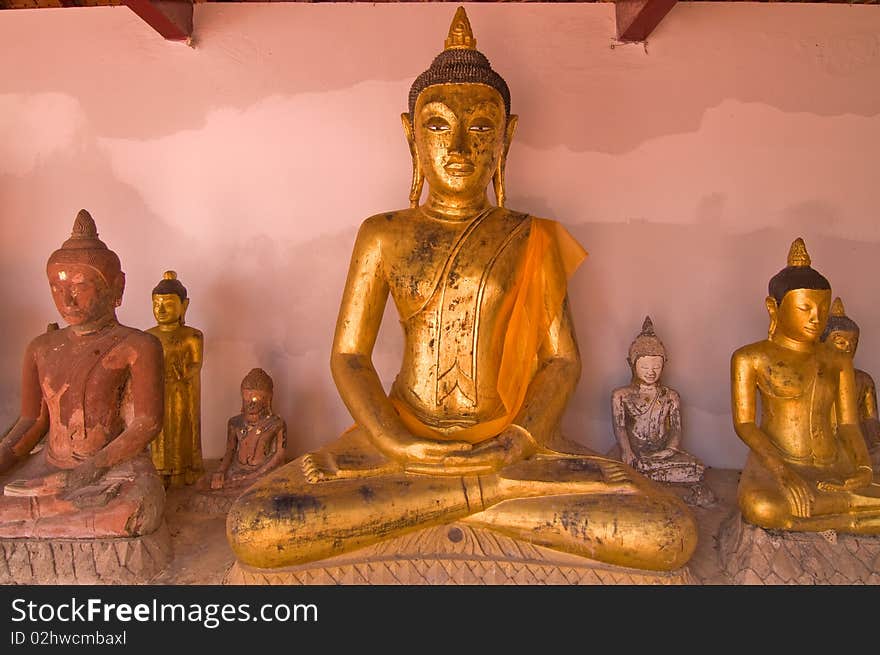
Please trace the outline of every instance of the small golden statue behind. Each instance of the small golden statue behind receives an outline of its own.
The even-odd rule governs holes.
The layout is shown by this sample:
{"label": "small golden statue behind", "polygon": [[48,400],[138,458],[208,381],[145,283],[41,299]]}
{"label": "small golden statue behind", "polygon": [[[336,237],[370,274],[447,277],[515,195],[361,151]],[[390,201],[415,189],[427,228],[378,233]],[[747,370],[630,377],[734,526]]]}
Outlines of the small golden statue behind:
{"label": "small golden statue behind", "polygon": [[166,271],[162,279],[152,292],[153,312],[158,325],[146,331],[159,339],[163,348],[165,367],[165,408],[162,432],[151,444],[152,460],[168,488],[195,483],[203,473],[200,426],[200,372],[202,367],[204,342],[202,332],[185,324],[185,315],[190,302],[185,288],[174,271]]}
{"label": "small golden statue behind", "polygon": [[[874,381],[870,374],[860,369],[855,369],[856,393],[860,426],[875,469],[880,465],[880,418],[878,411],[876,388]],[[827,326],[821,340],[829,343],[848,356],[854,359],[859,343],[860,329],[857,323],[847,316],[841,298],[836,298],[832,306]]]}
{"label": "small golden statue behind", "polygon": [[640,333],[630,346],[627,360],[632,372],[632,383],[612,391],[612,415],[614,430],[622,460],[656,482],[686,485],[687,489],[684,499],[689,505],[708,506],[717,501],[710,488],[704,484],[705,465],[699,460],[681,448],[682,433],[681,400],[678,392],[662,384],[661,378],[667,359],[666,348],[657,336],[651,318],[646,316]]}

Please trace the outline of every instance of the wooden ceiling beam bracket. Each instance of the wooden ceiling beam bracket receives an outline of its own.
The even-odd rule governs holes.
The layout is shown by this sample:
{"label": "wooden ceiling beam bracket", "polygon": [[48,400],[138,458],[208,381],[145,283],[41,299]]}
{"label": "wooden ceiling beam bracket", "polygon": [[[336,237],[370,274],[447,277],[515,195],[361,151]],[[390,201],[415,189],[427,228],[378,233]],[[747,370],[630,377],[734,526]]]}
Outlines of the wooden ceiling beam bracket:
{"label": "wooden ceiling beam bracket", "polygon": [[615,0],[615,8],[618,38],[620,41],[633,42],[645,41],[662,20],[675,5],[677,0]]}
{"label": "wooden ceiling beam bracket", "polygon": [[193,32],[193,4],[191,0],[124,0],[124,4],[166,39],[174,41],[189,41]]}

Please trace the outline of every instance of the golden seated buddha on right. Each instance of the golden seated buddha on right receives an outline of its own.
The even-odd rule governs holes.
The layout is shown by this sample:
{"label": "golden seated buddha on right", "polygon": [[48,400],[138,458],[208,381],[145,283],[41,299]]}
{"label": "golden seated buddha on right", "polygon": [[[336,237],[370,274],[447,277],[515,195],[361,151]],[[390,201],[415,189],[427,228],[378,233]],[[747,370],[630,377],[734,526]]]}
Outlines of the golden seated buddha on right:
{"label": "golden seated buddha on right", "polygon": [[[859,534],[880,534],[880,485],[876,481],[860,426],[852,358],[830,344],[819,341],[827,325],[832,296],[830,282],[813,268],[803,240],[797,239],[791,246],[787,266],[771,279],[766,304],[770,317],[769,338],[743,347],[733,353],[731,369],[732,403],[735,431],[751,450],[739,484],[738,501],[744,520],[761,527],[798,531],[834,531]],[[760,424],[756,423],[757,397],[762,401]]]}

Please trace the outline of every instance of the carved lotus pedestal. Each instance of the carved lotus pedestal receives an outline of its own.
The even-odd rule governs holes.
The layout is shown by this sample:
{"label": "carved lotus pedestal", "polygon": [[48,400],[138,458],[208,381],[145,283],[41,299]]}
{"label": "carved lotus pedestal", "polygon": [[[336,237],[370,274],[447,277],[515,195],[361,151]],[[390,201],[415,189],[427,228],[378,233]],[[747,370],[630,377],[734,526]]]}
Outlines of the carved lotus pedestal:
{"label": "carved lotus pedestal", "polygon": [[149,581],[164,569],[171,559],[172,551],[170,534],[164,522],[152,534],[129,538],[81,539],[50,539],[6,538],[0,539],[0,584],[141,584]]}
{"label": "carved lotus pedestal", "polygon": [[880,537],[851,535],[832,532],[816,533],[768,530],[746,523],[738,511],[730,515],[721,526],[719,538],[719,555],[722,569],[735,584],[880,584]]}
{"label": "carved lotus pedestal", "polygon": [[657,572],[618,567],[532,545],[482,528],[475,528],[459,522],[448,525],[428,528],[346,554],[312,563],[279,569],[256,569],[237,562],[226,573],[224,584],[279,584],[283,585],[316,584],[413,584],[417,585],[468,584],[521,584],[525,585],[552,584],[694,584],[687,567],[671,572]]}

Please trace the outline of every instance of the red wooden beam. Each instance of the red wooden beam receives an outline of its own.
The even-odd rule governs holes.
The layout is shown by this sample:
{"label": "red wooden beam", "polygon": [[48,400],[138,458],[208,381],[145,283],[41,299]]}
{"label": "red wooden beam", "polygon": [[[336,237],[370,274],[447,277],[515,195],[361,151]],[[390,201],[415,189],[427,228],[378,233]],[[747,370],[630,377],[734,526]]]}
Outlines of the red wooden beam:
{"label": "red wooden beam", "polygon": [[616,0],[615,3],[618,39],[622,41],[645,41],[652,32],[676,3],[676,0]]}
{"label": "red wooden beam", "polygon": [[193,6],[191,0],[124,0],[124,4],[158,32],[166,39],[177,41],[186,41],[191,37],[193,30]]}

